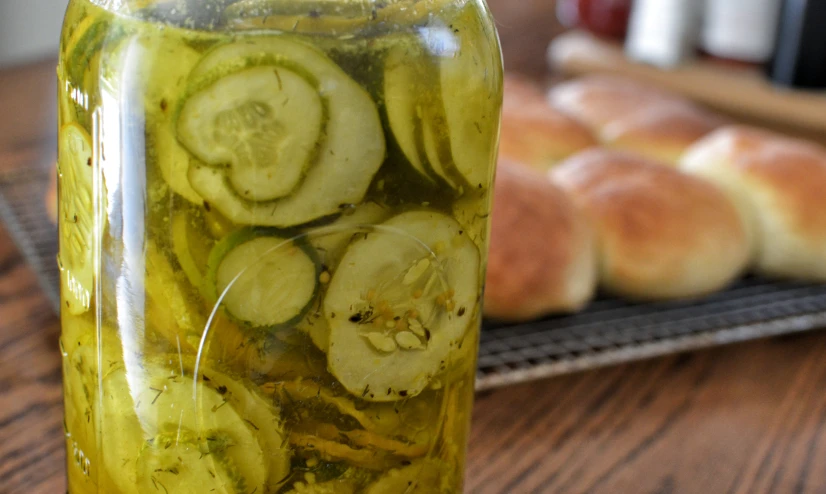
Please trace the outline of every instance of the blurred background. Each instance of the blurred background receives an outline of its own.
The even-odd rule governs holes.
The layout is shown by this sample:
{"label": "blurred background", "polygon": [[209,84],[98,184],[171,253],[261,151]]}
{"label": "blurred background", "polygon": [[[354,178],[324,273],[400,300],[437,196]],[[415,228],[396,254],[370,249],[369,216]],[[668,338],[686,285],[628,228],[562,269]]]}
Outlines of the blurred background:
{"label": "blurred background", "polygon": [[58,44],[60,29],[64,13],[68,0],[4,0],[0,5],[0,68],[14,65],[18,65],[55,57]]}

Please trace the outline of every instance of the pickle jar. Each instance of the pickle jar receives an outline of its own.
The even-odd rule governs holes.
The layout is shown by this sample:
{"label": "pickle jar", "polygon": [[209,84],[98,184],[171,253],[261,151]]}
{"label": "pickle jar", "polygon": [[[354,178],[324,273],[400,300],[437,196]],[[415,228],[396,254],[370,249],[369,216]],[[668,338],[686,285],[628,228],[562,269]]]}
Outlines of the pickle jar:
{"label": "pickle jar", "polygon": [[483,0],[70,0],[63,29],[59,67],[59,254],[68,487],[70,494],[461,493],[473,393],[489,226],[489,215],[502,100],[502,61],[495,29]]}

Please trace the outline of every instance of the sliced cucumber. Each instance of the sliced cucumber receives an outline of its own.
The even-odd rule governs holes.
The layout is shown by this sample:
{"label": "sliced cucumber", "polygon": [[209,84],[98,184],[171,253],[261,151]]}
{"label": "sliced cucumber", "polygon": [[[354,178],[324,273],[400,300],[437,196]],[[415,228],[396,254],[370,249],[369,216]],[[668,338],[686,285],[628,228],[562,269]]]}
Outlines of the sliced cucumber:
{"label": "sliced cucumber", "polygon": [[426,156],[431,168],[437,176],[443,180],[452,188],[463,195],[466,182],[464,178],[456,172],[451,150],[451,144],[449,136],[449,131],[442,113],[441,103],[431,105],[430,116],[422,126],[422,145]]}
{"label": "sliced cucumber", "polygon": [[[267,485],[271,492],[276,492],[278,487],[282,484],[290,470],[290,452],[287,446],[287,438],[283,423],[277,410],[273,406],[271,401],[265,400],[259,393],[252,391],[256,387],[253,383],[236,380],[223,373],[207,370],[202,375],[204,385],[222,396],[238,413],[247,425],[252,428],[259,444],[265,455],[265,462],[268,468]],[[237,463],[240,459],[236,457],[232,457]]]}
{"label": "sliced cucumber", "polygon": [[217,244],[210,256],[210,271],[208,283],[213,289],[214,299],[223,303],[226,310],[235,318],[255,328],[278,328],[294,324],[302,319],[310,308],[319,283],[320,266],[311,249],[301,242],[278,236],[265,229],[245,229],[231,235]]}
{"label": "sliced cucumber", "polygon": [[[189,179],[194,189],[234,223],[285,227],[297,225],[340,212],[342,205],[360,203],[385,156],[385,143],[377,110],[368,93],[322,53],[300,41],[267,37],[224,45],[211,51],[192,72],[191,95],[185,103],[178,119],[179,137],[189,150],[209,163],[220,164],[227,156],[226,146],[219,143],[222,135],[251,136],[243,142],[250,158],[234,159],[229,169],[203,165],[191,165]],[[292,109],[283,112],[274,110],[283,103]],[[277,150],[262,140],[280,143]]]}
{"label": "sliced cucumber", "polygon": [[[214,371],[202,370],[204,378],[196,384],[191,377],[180,372],[184,365],[177,357],[171,357],[172,370],[155,364],[114,371],[103,380],[103,426],[107,432],[103,437],[104,463],[117,486],[125,493],[154,492],[149,487],[163,491],[161,484],[172,492],[225,492],[229,493],[264,492],[278,483],[277,477],[283,478],[288,470],[284,460],[288,456],[283,447],[272,444],[262,437],[283,433],[280,422],[271,407],[240,384]],[[262,431],[255,421],[272,429]]]}
{"label": "sliced cucumber", "polygon": [[453,25],[460,27],[455,30],[455,42],[445,44],[437,37],[432,44],[434,52],[439,46],[443,51],[434,53],[440,60],[440,86],[446,122],[446,132],[450,141],[455,172],[464,179],[471,188],[488,188],[493,169],[501,108],[495,101],[501,101],[501,57],[494,47],[494,33],[482,31],[490,24],[473,17],[481,15],[481,10],[474,7],[465,7]]}
{"label": "sliced cucumber", "polygon": [[328,363],[331,372],[348,391],[371,401],[392,401],[417,396],[436,374],[442,371],[452,350],[460,344],[469,325],[480,293],[480,257],[478,249],[458,223],[443,214],[426,211],[399,214],[351,244],[331,282],[324,303],[324,313],[330,328]]}
{"label": "sliced cucumber", "polygon": [[186,150],[182,148],[175,137],[161,122],[149,128],[149,143],[148,147],[151,159],[157,166],[164,180],[171,190],[187,200],[195,204],[200,204],[204,201],[189,183],[188,172],[192,158]]}
{"label": "sliced cucumber", "polygon": [[317,252],[322,264],[332,269],[337,266],[347,246],[354,235],[368,228],[381,223],[389,217],[389,210],[373,202],[367,202],[356,207],[353,211],[343,214],[329,225],[313,230],[308,233],[310,244]]}
{"label": "sliced cucumber", "polygon": [[97,329],[93,318],[67,317],[63,315],[60,342],[60,350],[63,357],[64,413],[65,436],[69,463],[68,482],[72,492],[113,492],[107,488],[105,471],[100,459],[97,433],[102,410],[99,398],[99,378],[107,376],[121,365],[122,343],[116,331],[105,325]]}
{"label": "sliced cucumber", "polygon": [[165,181],[173,191],[192,203],[200,204],[204,201],[194,190],[189,183],[187,174],[192,156],[177,142],[174,114],[180,103],[179,98],[185,92],[187,77],[201,57],[199,53],[180,41],[179,34],[162,32],[134,39],[130,47],[130,56],[139,62],[130,67],[145,89],[145,101],[147,117],[147,129],[150,157],[160,171]]}
{"label": "sliced cucumber", "polygon": [[65,64],[70,80],[75,84],[81,83],[85,86],[81,89],[85,92],[89,90],[91,86],[87,83],[92,82],[86,75],[96,75],[95,67],[90,63],[95,54],[99,52],[110,30],[110,22],[99,20],[93,16],[86,16],[75,26],[67,44],[69,48],[68,59]]}
{"label": "sliced cucumber", "polygon": [[[91,448],[95,448],[94,424],[93,415],[96,398],[97,364],[96,353],[94,347],[90,345],[92,337],[89,341],[74,348],[66,351],[63,369],[64,377],[64,393],[67,401],[65,412],[66,426],[71,429],[73,439],[83,446],[84,451],[90,452]],[[69,346],[61,341],[64,347]]]}
{"label": "sliced cucumber", "polygon": [[335,463],[343,462],[352,467],[362,468],[375,471],[382,471],[400,465],[403,460],[393,457],[387,453],[367,448],[358,448],[337,440],[333,440],[322,438],[311,432],[301,432],[292,430],[289,435],[290,444],[299,451],[300,455],[307,457],[319,457],[325,461]]}
{"label": "sliced cucumber", "polygon": [[499,105],[493,104],[502,81],[496,71],[480,73],[484,67],[494,67],[501,64],[489,41],[490,34],[476,31],[482,23],[464,17],[478,15],[477,8],[465,8],[453,25],[463,27],[452,30],[451,38],[446,38],[444,32],[438,29],[422,31],[422,48],[400,44],[391,50],[385,62],[385,95],[388,117],[396,139],[413,167],[423,175],[447,184],[461,194],[467,188],[488,187],[495,150],[495,136],[498,131]]}
{"label": "sliced cucumber", "polygon": [[[354,236],[384,221],[388,216],[388,210],[373,202],[360,205],[350,214],[343,215],[330,225],[309,233],[309,242],[316,252],[323,269],[321,277],[329,276],[334,273],[349,243]],[[326,353],[329,342],[329,329],[321,307],[327,284],[321,283],[320,292],[316,302],[303,320],[297,325],[297,329],[308,333],[316,346]],[[329,275],[324,275],[325,270]]]}
{"label": "sliced cucumber", "polygon": [[[205,492],[213,492],[227,494],[246,494],[251,491],[250,485],[255,486],[263,485],[263,462],[254,464],[258,471],[252,472],[249,477],[240,473],[232,459],[227,457],[227,449],[236,446],[230,438],[218,432],[207,431],[207,447],[202,446],[202,439],[191,431],[185,429],[161,434],[146,441],[137,461],[137,479],[140,492],[164,492],[186,494],[199,494]],[[212,461],[203,461],[203,455],[210,455]],[[249,478],[255,479],[252,483]]]}
{"label": "sliced cucumber", "polygon": [[88,108],[90,107],[89,94],[90,84],[97,75],[100,58],[99,51],[89,52],[90,45],[95,44],[96,38],[101,38],[107,27],[103,22],[97,22],[92,16],[86,16],[70,28],[70,33],[64,44],[65,52],[62,54],[58,68],[59,81],[62,86],[60,90],[60,125],[76,122],[81,123],[89,128]]}
{"label": "sliced cucumber", "polygon": [[423,106],[422,95],[417,89],[427,87],[426,67],[429,61],[422,47],[415,42],[399,44],[390,50],[385,61],[384,78],[384,93],[387,116],[396,141],[412,167],[422,176],[430,181],[435,182],[432,170],[424,155],[420,154],[420,146]]}
{"label": "sliced cucumber", "polygon": [[324,102],[314,81],[309,81],[294,72],[280,67],[262,66],[227,75],[210,86],[195,93],[186,102],[179,116],[179,138],[190,151],[207,165],[229,165],[228,176],[236,193],[250,201],[266,201],[281,198],[291,193],[297,187],[314,160],[325,119]]}
{"label": "sliced cucumber", "polygon": [[367,449],[388,457],[388,460],[392,457],[419,458],[427,454],[428,448],[426,444],[411,444],[363,430],[343,430],[331,423],[318,423],[311,420],[303,420],[293,429],[326,440],[345,444],[357,449]]}
{"label": "sliced cucumber", "polygon": [[195,218],[186,212],[173,215],[171,224],[172,244],[175,255],[181,268],[193,287],[199,290],[203,288],[204,277],[212,240],[199,231],[198,227],[194,224]]}
{"label": "sliced cucumber", "polygon": [[[92,468],[98,468],[97,444],[95,435],[97,406],[96,407],[97,361],[95,347],[94,328],[90,326],[85,331],[78,326],[78,331],[72,331],[69,325],[89,324],[75,320],[63,322],[65,329],[61,337],[60,344],[63,360],[64,412],[64,425],[68,459],[70,483],[88,490],[96,489],[96,473]],[[79,338],[72,337],[74,332]]]}
{"label": "sliced cucumber", "polygon": [[145,285],[147,307],[145,324],[147,332],[160,337],[171,345],[176,346],[184,353],[194,353],[198,346],[206,321],[195,299],[185,290],[186,284],[183,275],[175,271],[170,261],[157,245],[147,242],[145,257],[146,270]]}
{"label": "sliced cucumber", "polygon": [[439,427],[441,397],[433,395],[424,400],[415,400],[402,403],[362,403],[348,395],[341,395],[309,378],[303,378],[284,382],[274,383],[268,386],[276,395],[286,411],[287,420],[294,416],[299,419],[289,423],[296,429],[332,441],[341,441],[358,448],[369,448],[394,456],[413,458],[423,456],[431,450],[432,440]]}
{"label": "sliced cucumber", "polygon": [[462,197],[454,202],[452,210],[453,216],[462,226],[474,242],[482,251],[486,252],[488,248],[491,216],[491,199],[489,190],[484,190],[480,192],[478,190],[467,193]]}
{"label": "sliced cucumber", "polygon": [[[100,426],[107,431],[101,438],[101,454],[102,464],[117,487],[123,494],[138,494],[137,479],[137,461],[144,439],[135,409],[136,400],[130,394],[130,389],[125,370],[121,367],[112,371],[103,381],[103,388]],[[140,391],[136,391],[136,397]]]}
{"label": "sliced cucumber", "polygon": [[234,224],[218,212],[210,208],[206,209],[203,213],[206,226],[209,233],[213,238],[218,239],[222,238],[239,229],[239,227]]}
{"label": "sliced cucumber", "polygon": [[94,250],[93,245],[95,232],[94,209],[94,167],[91,137],[78,124],[68,124],[61,129],[59,140],[58,174],[60,191],[59,212],[59,264],[61,275],[61,291],[65,310],[74,315],[85,313],[91,307],[94,279]]}

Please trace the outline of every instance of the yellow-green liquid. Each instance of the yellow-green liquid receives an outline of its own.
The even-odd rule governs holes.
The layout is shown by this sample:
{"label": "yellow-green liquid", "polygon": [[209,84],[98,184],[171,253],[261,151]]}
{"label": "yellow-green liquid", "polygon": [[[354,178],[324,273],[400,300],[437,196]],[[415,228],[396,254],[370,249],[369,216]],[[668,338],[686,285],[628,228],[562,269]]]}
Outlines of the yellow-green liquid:
{"label": "yellow-green liquid", "polygon": [[[235,19],[219,15],[188,16],[175,11],[200,2],[137,1],[106,9],[89,0],[72,0],[66,16],[59,69],[60,183],[60,264],[62,272],[62,350],[64,368],[69,493],[347,493],[461,493],[464,458],[471,413],[490,196],[501,96],[501,61],[490,22],[480,1],[410,2],[442,5],[432,15],[380,13],[366,18],[299,14],[271,19],[254,15]],[[240,225],[188,188],[186,170],[163,168],[196,159],[180,143],[175,121],[192,88],[187,74],[215,47],[267,37],[288,39],[313,46],[370,95],[381,121],[387,151],[361,202],[342,204],[340,212],[279,231],[296,252],[311,248],[320,265],[317,294],[300,321],[268,328],[252,327],[225,310],[210,291],[210,257],[222,241],[256,224]],[[398,214],[415,210],[434,211],[454,219],[480,252],[474,306],[452,308],[449,289],[435,302],[466,319],[466,329],[422,391],[381,401],[374,398],[378,390],[349,391],[331,372],[325,345],[323,298],[350,243],[375,232],[368,227]],[[395,48],[472,44],[483,57],[467,65],[468,88],[456,89],[456,96],[484,104],[483,120],[466,123],[480,134],[463,144],[451,139],[447,118],[427,105],[440,105],[452,89],[440,87],[438,73],[423,67],[435,59],[418,49],[402,50],[418,78],[409,88],[419,101],[416,112],[449,153],[480,157],[474,176],[483,178],[457,187],[424,177],[409,160],[410,148],[396,138],[387,113],[384,76],[389,55]],[[374,313],[369,323],[383,332],[394,319],[406,331],[409,310],[400,321],[380,292],[361,294]],[[380,212],[351,229],[329,229],[343,218],[368,210]],[[235,2],[204,2],[199,3],[220,10]],[[427,138],[419,139],[419,151],[426,156]],[[443,57],[436,67],[452,63]]]}

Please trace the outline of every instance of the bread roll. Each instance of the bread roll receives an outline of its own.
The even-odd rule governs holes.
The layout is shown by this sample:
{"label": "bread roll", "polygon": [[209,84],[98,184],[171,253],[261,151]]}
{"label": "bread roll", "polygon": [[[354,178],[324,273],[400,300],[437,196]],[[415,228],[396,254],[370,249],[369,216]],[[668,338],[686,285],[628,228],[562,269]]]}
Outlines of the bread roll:
{"label": "bread roll", "polygon": [[551,178],[574,197],[589,217],[597,233],[600,252],[599,260],[601,284],[607,291],[636,300],[660,300],[697,297],[723,288],[739,276],[748,265],[750,250],[746,230],[736,208],[723,193],[710,183],[629,153],[594,149],[571,158],[550,172]]}
{"label": "bread roll", "polygon": [[650,108],[655,105],[683,105],[688,104],[686,100],[653,87],[635,82],[631,80],[617,77],[600,75],[580,78],[560,84],[551,89],[548,98],[553,106],[583,123],[600,134],[605,127],[636,112]]}
{"label": "bread roll", "polygon": [[732,126],[718,130],[693,146],[683,157],[681,166],[684,171],[700,176],[717,184],[726,191],[748,219],[755,239],[755,270],[765,275],[826,282],[826,149],[807,142],[744,126]]}
{"label": "bread roll", "polygon": [[504,105],[514,107],[525,105],[530,106],[534,106],[539,100],[547,105],[544,93],[541,87],[531,78],[515,73],[506,73],[503,80],[504,94]]}
{"label": "bread roll", "polygon": [[606,147],[634,152],[662,163],[677,166],[680,157],[686,148],[710,132],[724,124],[723,119],[694,105],[686,99],[651,86],[625,79],[605,76],[592,76],[565,83],[551,90],[549,98],[556,107],[587,124],[597,135],[600,142]]}
{"label": "bread roll", "polygon": [[596,262],[593,234],[585,219],[569,198],[542,174],[536,173],[509,162],[500,160],[494,192],[491,241],[485,297],[485,314],[490,317],[511,321],[531,320],[550,313],[575,311],[583,307],[593,296],[596,285]]}
{"label": "bread roll", "polygon": [[510,75],[505,78],[505,88],[500,145],[500,156],[545,171],[560,161],[580,151],[596,144],[595,138],[587,127],[550,106],[539,87],[524,79]]}
{"label": "bread roll", "polygon": [[656,104],[617,120],[605,126],[600,137],[605,146],[614,149],[634,152],[641,155],[676,167],[682,155],[689,146],[725,123],[723,119],[691,105],[675,104]]}

